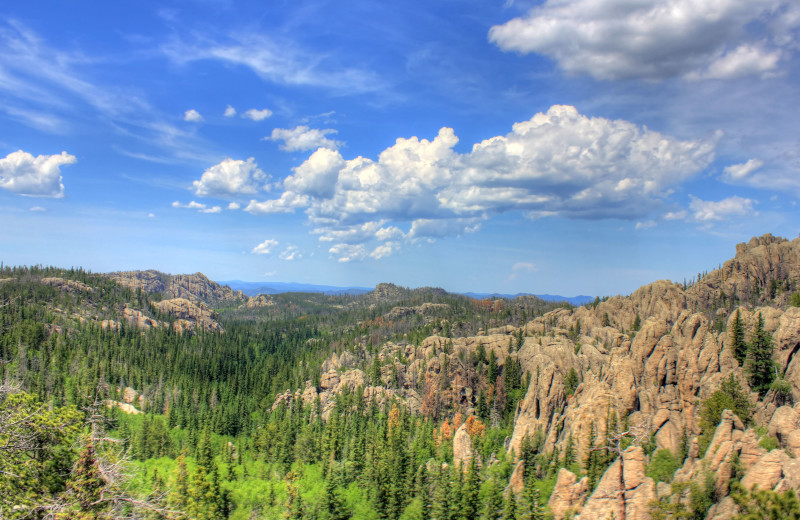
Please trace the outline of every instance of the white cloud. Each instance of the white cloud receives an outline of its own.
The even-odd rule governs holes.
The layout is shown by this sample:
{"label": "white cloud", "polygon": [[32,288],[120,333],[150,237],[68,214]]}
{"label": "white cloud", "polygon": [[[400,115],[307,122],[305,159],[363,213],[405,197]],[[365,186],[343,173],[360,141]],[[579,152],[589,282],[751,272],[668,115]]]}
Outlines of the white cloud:
{"label": "white cloud", "polygon": [[292,129],[275,128],[269,137],[265,137],[264,140],[279,141],[284,141],[280,148],[288,152],[313,150],[319,148],[327,148],[333,150],[337,149],[343,144],[339,141],[327,138],[326,136],[338,133],[333,129],[315,129],[300,125]]}
{"label": "white cloud", "polygon": [[284,260],[289,261],[297,260],[302,258],[302,254],[300,254],[298,247],[294,245],[288,245],[284,250],[284,251],[280,253],[279,258]]}
{"label": "white cloud", "polygon": [[34,206],[30,208],[29,207],[29,211],[38,212],[43,212],[47,209],[41,206]]}
{"label": "white cloud", "polygon": [[0,188],[22,195],[28,196],[60,198],[64,196],[64,189],[60,167],[64,165],[77,163],[77,159],[66,152],[56,155],[40,155],[35,157],[29,153],[19,150],[9,154],[4,158],[0,160]]}
{"label": "white cloud", "polygon": [[204,197],[208,196],[217,197],[222,197],[246,194],[256,194],[261,188],[260,183],[267,179],[266,173],[262,172],[252,157],[246,161],[227,158],[221,162],[207,169],[202,175],[200,180],[193,182],[194,192],[197,196]]}
{"label": "white cloud", "polygon": [[301,193],[322,199],[329,198],[334,194],[339,174],[346,164],[341,155],[336,151],[326,148],[320,148],[299,166],[293,169],[294,173],[284,180],[284,186],[289,192]]}
{"label": "white cloud", "polygon": [[558,216],[583,219],[619,218],[632,220],[650,214],[675,188],[707,167],[714,158],[716,140],[679,140],[622,120],[586,117],[570,106],[553,106],[545,113],[538,113],[529,120],[513,124],[512,132],[476,143],[468,153],[460,154],[452,150],[459,140],[451,128],[442,128],[434,139],[400,138],[374,160],[362,157],[345,160],[337,150],[319,149],[285,179],[280,199],[251,203],[245,210],[257,213],[274,213],[303,207],[321,240],[335,242],[330,253],[352,260],[383,256],[387,250],[396,251],[396,246],[385,247],[373,255],[374,248],[335,247],[341,244],[372,244],[401,236],[406,240],[455,236],[479,229],[481,222],[495,214],[517,210],[528,216]]}
{"label": "white cloud", "polygon": [[270,200],[259,202],[255,200],[251,200],[248,205],[244,208],[244,211],[254,214],[292,213],[297,208],[307,207],[309,201],[308,197],[304,195],[300,195],[290,192],[284,192],[280,198],[275,200]]}
{"label": "white cloud", "polygon": [[778,66],[778,62],[781,56],[781,51],[773,49],[769,51],[758,45],[751,45],[745,44],[713,61],[705,72],[697,73],[690,73],[687,77],[691,79],[733,79],[745,76],[755,76],[768,77],[774,74]]}
{"label": "white cloud", "polygon": [[231,117],[235,117],[237,113],[236,109],[230,105],[227,105],[223,115],[226,117],[230,118]]}
{"label": "white cloud", "polygon": [[637,222],[634,229],[638,230],[645,230],[650,229],[657,226],[657,222],[653,220],[647,220],[649,221]]}
{"label": "white cloud", "polygon": [[726,79],[749,75],[765,76],[777,68],[780,55],[779,46],[789,47],[792,43],[791,35],[800,23],[786,21],[785,11],[792,5],[788,0],[577,0],[573,1],[547,0],[524,16],[490,28],[489,39],[503,50],[524,53],[538,53],[554,59],[561,69],[571,74],[587,74],[602,80],[637,78],[656,80],[679,76]]}
{"label": "white cloud", "polygon": [[719,201],[706,201],[690,195],[691,200],[689,205],[692,212],[692,218],[699,222],[706,222],[726,220],[738,217],[743,217],[754,214],[754,201],[751,199],[734,196],[723,199]]}
{"label": "white cloud", "polygon": [[727,180],[734,180],[732,181],[742,180],[748,177],[752,173],[760,168],[764,165],[763,161],[753,158],[742,164],[737,164],[725,167],[723,171],[723,178]]}
{"label": "white cloud", "polygon": [[241,117],[244,118],[250,119],[254,121],[261,121],[268,118],[272,115],[272,111],[268,109],[249,109],[243,113]]}
{"label": "white cloud", "polygon": [[667,212],[664,216],[664,220],[683,220],[688,216],[688,212],[685,210],[680,210],[672,212]]}
{"label": "white cloud", "polygon": [[184,120],[188,122],[199,122],[203,121],[203,117],[196,109],[190,109],[184,112]]}
{"label": "white cloud", "polygon": [[182,63],[199,60],[217,60],[247,67],[265,81],[289,85],[306,85],[324,88],[347,94],[355,94],[379,90],[384,87],[384,82],[372,71],[353,68],[343,63],[334,62],[336,54],[321,55],[317,52],[306,52],[294,41],[276,41],[262,33],[249,33],[237,32],[224,41],[211,41],[207,36],[195,45],[174,41],[162,47],[163,52],[175,62]]}
{"label": "white cloud", "polygon": [[241,208],[241,206],[239,203],[235,202],[230,202],[227,207],[228,210],[237,210]]}
{"label": "white cloud", "polygon": [[536,267],[533,263],[527,262],[516,262],[512,267],[512,272],[532,272],[536,271]]}
{"label": "white cloud", "polygon": [[272,250],[280,243],[273,239],[268,239],[254,247],[251,252],[253,254],[270,254]]}
{"label": "white cloud", "polygon": [[152,213],[148,213],[147,217],[150,218],[155,218],[156,216],[155,214],[151,212]]}
{"label": "white cloud", "polygon": [[190,201],[189,203],[180,203],[179,201],[175,201],[172,203],[172,207],[177,208],[190,209],[194,209],[201,213],[210,213],[208,214],[220,213],[222,210],[221,206],[214,206],[210,207],[205,204],[194,201]]}

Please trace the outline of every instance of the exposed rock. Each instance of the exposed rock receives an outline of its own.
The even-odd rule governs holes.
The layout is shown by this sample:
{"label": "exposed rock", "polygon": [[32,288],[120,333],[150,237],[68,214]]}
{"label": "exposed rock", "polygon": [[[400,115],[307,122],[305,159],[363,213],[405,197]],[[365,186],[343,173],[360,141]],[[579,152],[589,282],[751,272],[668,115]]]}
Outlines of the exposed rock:
{"label": "exposed rock", "polygon": [[107,276],[119,283],[135,290],[139,289],[149,293],[163,293],[166,299],[181,298],[196,302],[202,302],[206,304],[231,303],[238,303],[248,299],[241,291],[233,291],[229,286],[222,286],[210,280],[202,273],[175,275],[171,275],[152,270],[107,273]]}
{"label": "exposed rock", "polygon": [[655,484],[651,478],[645,476],[644,465],[645,458],[643,450],[639,447],[632,447],[625,450],[621,458],[614,462],[604,474],[597,487],[587,501],[578,518],[584,519],[619,518],[625,518],[629,520],[642,520],[650,518],[649,509],[650,502],[656,499]]}
{"label": "exposed rock", "polygon": [[741,482],[742,486],[748,489],[757,485],[759,489],[773,489],[784,476],[784,464],[790,460],[787,454],[781,450],[774,450],[763,457],[759,462],[751,467],[747,472]]}
{"label": "exposed rock", "polygon": [[244,305],[246,308],[250,309],[267,307],[276,305],[274,301],[270,295],[261,294],[260,295],[249,297]]}
{"label": "exposed rock", "polygon": [[43,284],[52,286],[68,292],[82,292],[93,293],[95,289],[79,281],[69,280],[57,277],[47,277],[42,279],[39,281]]}
{"label": "exposed rock", "polygon": [[467,424],[463,423],[456,431],[453,438],[453,461],[456,466],[460,465],[463,470],[466,470],[474,456],[471,438],[467,430]]}
{"label": "exposed rock", "polygon": [[201,302],[193,302],[183,298],[175,298],[168,300],[163,300],[155,303],[154,305],[159,311],[177,319],[174,326],[177,331],[181,332],[195,328],[199,328],[209,331],[223,331],[221,325],[215,320],[213,311]]}
{"label": "exposed rock", "polygon": [[143,414],[143,412],[139,410],[130,404],[117,401],[110,400],[106,400],[105,403],[107,408],[111,409],[116,408],[127,414],[134,415]]}
{"label": "exposed rock", "polygon": [[548,504],[555,520],[561,520],[570,510],[579,514],[581,510],[588,494],[588,478],[584,477],[579,480],[575,474],[566,469],[562,468],[559,471],[556,483]]}

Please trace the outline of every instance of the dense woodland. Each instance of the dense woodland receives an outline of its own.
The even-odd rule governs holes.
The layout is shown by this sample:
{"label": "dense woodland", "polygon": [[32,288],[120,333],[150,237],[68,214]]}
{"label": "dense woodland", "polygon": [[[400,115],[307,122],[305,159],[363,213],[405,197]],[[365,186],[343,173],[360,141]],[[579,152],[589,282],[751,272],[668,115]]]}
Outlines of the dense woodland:
{"label": "dense woodland", "polygon": [[[533,298],[481,302],[431,289],[398,292],[394,301],[368,301],[369,296],[278,295],[278,304],[262,311],[229,306],[218,309],[225,333],[174,332],[169,327],[140,330],[120,319],[122,306],[129,305],[169,323],[151,304],[162,297],[125,288],[103,276],[79,270],[4,267],[0,272],[0,450],[0,518],[108,518],[112,517],[226,519],[287,518],[358,519],[538,519],[547,516],[546,504],[560,467],[587,474],[593,487],[620,451],[615,433],[627,429],[626,418],[609,414],[604,435],[589,442],[598,448],[579,461],[570,443],[562,453],[543,450],[544,433],[526,438],[519,453],[506,453],[515,413],[530,378],[512,358],[502,366],[480,349],[465,365],[480,383],[480,400],[471,413],[455,405],[426,414],[414,414],[392,399],[381,406],[365,398],[363,388],[339,394],[329,417],[324,421],[318,402],[305,405],[300,398],[273,407],[277,394],[311,383],[318,386],[323,362],[333,352],[352,352],[375,384],[381,383],[377,349],[388,340],[414,344],[433,333],[454,337],[505,324],[519,324],[556,307]],[[705,410],[710,426],[725,407],[747,406],[734,379]],[[391,307],[423,303],[447,303],[446,310],[428,319],[413,314],[393,321],[384,318]],[[479,456],[463,466],[453,462],[453,435],[465,423]],[[144,398],[132,403],[144,413],[132,415],[104,402],[119,401],[124,388],[136,389]],[[682,454],[654,454],[651,472],[670,475]],[[505,492],[517,458],[525,461],[523,493]],[[68,288],[41,282],[50,277],[82,283]],[[564,381],[571,392],[580,382],[574,371]],[[774,381],[764,374],[754,387],[767,390]],[[118,320],[119,328],[101,327],[100,319]],[[418,388],[421,395],[446,388],[445,378],[438,388]],[[698,515],[705,497],[697,488]],[[519,344],[509,340],[510,352]]]}

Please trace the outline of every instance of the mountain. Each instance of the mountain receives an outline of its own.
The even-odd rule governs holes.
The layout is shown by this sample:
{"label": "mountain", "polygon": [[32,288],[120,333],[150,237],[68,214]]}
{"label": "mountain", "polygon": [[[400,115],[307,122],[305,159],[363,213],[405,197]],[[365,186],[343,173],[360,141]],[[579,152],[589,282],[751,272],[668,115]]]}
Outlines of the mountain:
{"label": "mountain", "polygon": [[244,294],[210,280],[202,273],[174,275],[167,274],[154,270],[140,271],[113,272],[106,275],[117,283],[135,290],[141,290],[148,293],[160,293],[166,298],[179,298],[211,304],[228,303],[236,303],[247,299]]}
{"label": "mountain", "polygon": [[545,301],[558,302],[566,302],[572,305],[583,305],[593,301],[594,297],[585,295],[581,295],[569,297],[559,295],[524,293],[508,294],[500,293],[479,293],[470,292],[462,294],[477,299],[494,298],[514,299],[525,296],[534,296]]}
{"label": "mountain", "polygon": [[[292,282],[288,283],[280,282],[250,282],[237,280],[217,281],[218,284],[227,286],[235,291],[239,291],[249,296],[268,295],[292,292],[320,293],[330,295],[339,295],[344,294],[359,295],[374,291],[370,288],[354,286],[345,287],[298,283]],[[485,293],[467,292],[462,294],[471,298],[479,299],[496,298],[513,299],[524,296],[535,296],[545,301],[560,302],[567,302],[573,305],[582,305],[595,300],[592,296],[581,295],[569,297],[558,295],[523,293],[510,294],[498,293]]]}
{"label": "mountain", "polygon": [[[173,276],[151,271],[95,275],[81,271],[36,267],[0,267],[0,435],[17,435],[5,424],[39,425],[24,418],[47,412],[36,454],[0,452],[0,466],[25,469],[26,481],[13,472],[0,472],[0,488],[15,491],[0,501],[0,515],[11,518],[32,504],[72,504],[78,474],[67,484],[70,468],[77,468],[78,413],[104,402],[119,427],[109,434],[128,438],[142,502],[167,494],[153,511],[184,511],[207,518],[279,517],[288,511],[295,517],[421,518],[449,516],[450,503],[466,509],[465,517],[501,517],[513,495],[520,516],[589,519],[699,518],[733,520],[746,509],[759,518],[765,501],[788,508],[800,486],[800,340],[800,238],[791,241],[767,234],[736,246],[735,256],[691,283],[657,280],[630,293],[571,307],[529,296],[506,299],[479,299],[432,288],[411,289],[384,283],[363,294],[286,293],[250,297],[198,274]],[[6,398],[16,387],[31,393],[26,397]],[[50,487],[35,484],[46,477]]]}
{"label": "mountain", "polygon": [[325,285],[307,284],[291,282],[287,283],[283,282],[251,282],[236,280],[229,281],[219,281],[218,283],[229,287],[235,291],[240,291],[248,296],[257,296],[262,293],[267,295],[294,292],[319,293],[331,295],[350,294],[356,295],[363,294],[372,290],[371,288],[361,287],[342,287]]}

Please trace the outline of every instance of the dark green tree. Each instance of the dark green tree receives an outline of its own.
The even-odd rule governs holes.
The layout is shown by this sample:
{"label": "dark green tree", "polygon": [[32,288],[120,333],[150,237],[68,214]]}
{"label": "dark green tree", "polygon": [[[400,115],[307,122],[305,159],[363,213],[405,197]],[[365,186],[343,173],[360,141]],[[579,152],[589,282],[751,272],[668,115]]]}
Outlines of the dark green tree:
{"label": "dark green tree", "polygon": [[772,359],[773,348],[771,335],[764,328],[764,320],[759,312],[755,328],[752,333],[748,350],[747,367],[750,377],[750,387],[762,396],[768,391],[771,384],[776,376],[776,370],[775,365]]}
{"label": "dark green tree", "polygon": [[731,347],[731,351],[741,367],[743,365],[747,356],[747,346],[745,339],[744,329],[739,310],[737,310],[734,316],[730,331]]}

